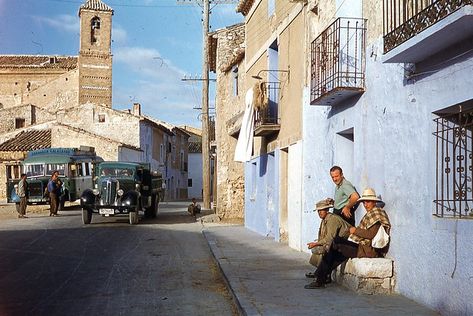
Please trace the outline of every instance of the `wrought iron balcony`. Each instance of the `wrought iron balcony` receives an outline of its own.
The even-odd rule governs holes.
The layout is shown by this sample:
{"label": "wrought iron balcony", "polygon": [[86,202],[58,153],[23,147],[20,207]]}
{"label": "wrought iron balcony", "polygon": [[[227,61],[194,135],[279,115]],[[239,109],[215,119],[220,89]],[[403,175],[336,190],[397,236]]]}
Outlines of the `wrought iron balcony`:
{"label": "wrought iron balcony", "polygon": [[255,124],[254,128],[255,132],[254,136],[268,136],[279,132],[280,128],[278,113],[280,82],[268,82],[265,83],[267,95],[267,105],[261,109],[255,111]]}
{"label": "wrought iron balcony", "polygon": [[473,30],[471,26],[473,22],[473,0],[383,0],[383,17],[385,62],[412,63],[418,62],[459,42],[473,36]]}
{"label": "wrought iron balcony", "polygon": [[357,18],[338,18],[313,41],[311,45],[311,105],[335,105],[350,97],[363,93],[365,89],[365,50],[366,20]]}

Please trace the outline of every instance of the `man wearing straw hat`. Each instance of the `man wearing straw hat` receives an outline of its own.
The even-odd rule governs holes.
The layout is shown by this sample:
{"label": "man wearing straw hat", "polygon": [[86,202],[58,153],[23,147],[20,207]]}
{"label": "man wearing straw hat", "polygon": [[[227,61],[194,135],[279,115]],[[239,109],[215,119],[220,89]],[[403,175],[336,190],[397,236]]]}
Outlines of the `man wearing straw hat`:
{"label": "man wearing straw hat", "polygon": [[330,170],[330,175],[332,179],[336,186],[335,190],[334,199],[334,208],[333,213],[339,215],[344,219],[351,225],[354,226],[355,224],[355,215],[354,213],[358,205],[357,200],[359,199],[359,195],[353,185],[349,181],[345,179],[341,167],[337,166],[333,166]]}
{"label": "man wearing straw hat", "polygon": [[[329,209],[334,207],[330,200],[322,200],[316,203],[314,211],[317,211],[321,221],[318,234],[318,238],[316,241],[307,243],[308,248],[313,252],[308,263],[316,267],[320,264],[323,255],[327,253],[335,237],[348,238],[350,225],[339,216],[331,213],[329,213]],[[315,273],[310,272],[305,274],[306,277],[311,278],[315,278]],[[330,274],[328,274],[325,280],[326,284],[331,282]]]}
{"label": "man wearing straw hat", "polygon": [[383,257],[388,249],[388,239],[382,248],[374,248],[372,243],[373,239],[381,228],[389,234],[391,225],[388,217],[385,211],[376,205],[383,202],[377,197],[375,192],[372,188],[368,188],[363,191],[362,197],[358,201],[363,203],[366,213],[360,222],[359,227],[352,227],[349,229],[350,237],[354,242],[340,238],[335,238],[328,252],[323,257],[315,273],[316,280],[304,287],[308,289],[324,288],[326,275],[330,273],[339,265],[349,258],[361,258],[365,257],[368,258]]}

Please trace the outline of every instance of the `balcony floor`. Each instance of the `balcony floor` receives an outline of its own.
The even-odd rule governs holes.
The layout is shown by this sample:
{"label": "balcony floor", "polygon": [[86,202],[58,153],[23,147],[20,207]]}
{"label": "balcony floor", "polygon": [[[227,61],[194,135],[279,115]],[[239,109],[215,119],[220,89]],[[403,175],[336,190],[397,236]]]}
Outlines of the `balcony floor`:
{"label": "balcony floor", "polygon": [[255,136],[267,136],[273,134],[278,133],[280,129],[280,124],[263,124],[256,127],[255,128]]}
{"label": "balcony floor", "polygon": [[322,95],[318,98],[311,102],[311,105],[316,105],[333,106],[338,104],[349,98],[364,93],[364,88],[340,87],[332,90]]}
{"label": "balcony floor", "polygon": [[414,63],[419,62],[465,39],[473,36],[473,6],[467,5],[441,20],[383,55],[383,63]]}

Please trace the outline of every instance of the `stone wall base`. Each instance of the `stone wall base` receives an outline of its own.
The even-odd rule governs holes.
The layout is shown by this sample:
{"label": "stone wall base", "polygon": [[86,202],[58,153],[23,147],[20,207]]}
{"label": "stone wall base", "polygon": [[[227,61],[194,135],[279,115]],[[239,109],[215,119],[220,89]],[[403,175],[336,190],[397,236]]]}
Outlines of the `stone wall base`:
{"label": "stone wall base", "polygon": [[338,267],[334,273],[334,280],[338,283],[358,293],[367,294],[391,294],[394,292],[395,280],[393,272],[393,260],[386,258],[353,258]]}

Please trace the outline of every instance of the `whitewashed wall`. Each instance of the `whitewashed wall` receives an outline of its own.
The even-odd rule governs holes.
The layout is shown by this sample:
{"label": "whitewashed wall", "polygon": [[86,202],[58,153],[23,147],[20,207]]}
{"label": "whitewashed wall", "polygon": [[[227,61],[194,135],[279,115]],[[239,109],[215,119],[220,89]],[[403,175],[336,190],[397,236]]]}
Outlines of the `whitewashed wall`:
{"label": "whitewashed wall", "polygon": [[202,179],[202,153],[189,153],[188,158],[188,179],[192,179],[192,187],[188,187],[188,197],[191,198],[195,197],[197,199],[202,199],[202,190],[203,186]]}
{"label": "whitewashed wall", "polygon": [[[473,249],[471,242],[473,235],[473,220],[440,219],[433,216],[433,200],[435,196],[435,138],[432,134],[434,129],[433,112],[464,101],[473,99],[472,54],[423,77],[407,80],[404,76],[404,64],[383,64],[381,60],[382,52],[382,40],[367,48],[366,91],[360,99],[331,107],[304,106],[304,168],[303,172],[304,208],[312,207],[314,202],[328,195],[333,195],[333,186],[328,171],[332,164],[337,164],[337,133],[346,128],[354,127],[353,174],[348,179],[360,190],[366,187],[373,187],[383,198],[386,203],[385,208],[393,224],[391,247],[388,255],[395,260],[396,288],[399,293],[446,314],[457,315],[468,315],[473,313],[473,302],[470,297],[473,292],[473,267],[471,260]],[[313,239],[319,224],[316,214],[305,213],[302,239],[308,241]],[[364,213],[361,206],[357,214],[357,223]]]}

